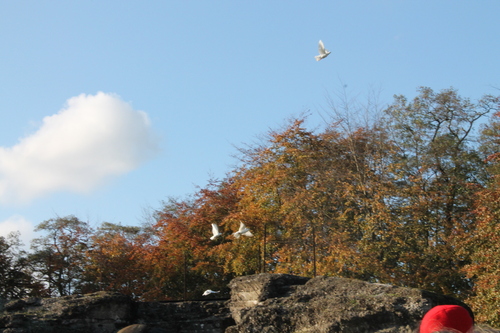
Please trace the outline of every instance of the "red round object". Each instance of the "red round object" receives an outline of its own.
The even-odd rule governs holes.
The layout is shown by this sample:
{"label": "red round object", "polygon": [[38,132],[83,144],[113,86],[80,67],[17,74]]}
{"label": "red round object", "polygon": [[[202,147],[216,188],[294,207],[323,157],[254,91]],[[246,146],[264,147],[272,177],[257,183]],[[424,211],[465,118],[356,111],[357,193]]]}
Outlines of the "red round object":
{"label": "red round object", "polygon": [[433,308],[425,314],[420,326],[420,333],[431,333],[441,331],[439,330],[452,329],[462,333],[467,333],[473,327],[473,320],[470,314],[464,307],[456,305],[441,305]]}

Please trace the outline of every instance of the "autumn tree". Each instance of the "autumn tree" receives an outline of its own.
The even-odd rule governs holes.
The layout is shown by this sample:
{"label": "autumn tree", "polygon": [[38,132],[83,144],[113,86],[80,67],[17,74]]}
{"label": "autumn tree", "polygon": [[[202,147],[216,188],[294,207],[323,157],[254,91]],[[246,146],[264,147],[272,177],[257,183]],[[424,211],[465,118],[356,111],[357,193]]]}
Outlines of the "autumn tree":
{"label": "autumn tree", "polygon": [[239,203],[239,218],[254,229],[260,245],[264,265],[260,268],[264,271],[280,271],[297,274],[308,275],[314,275],[317,263],[316,256],[317,240],[314,220],[312,216],[305,216],[311,211],[306,208],[313,199],[313,187],[316,182],[312,164],[320,163],[320,157],[323,152],[321,140],[303,127],[303,120],[296,120],[282,131],[274,131],[270,133],[268,141],[259,146],[244,150],[241,158],[242,165],[236,174],[235,183],[241,193],[241,199]]}
{"label": "autumn tree", "polygon": [[342,131],[336,130],[335,140],[327,140],[333,148],[330,155],[332,162],[325,172],[321,172],[323,179],[324,187],[331,189],[328,197],[332,219],[334,223],[331,241],[327,240],[329,256],[325,256],[326,261],[330,263],[328,273],[342,276],[359,278],[370,281],[387,281],[396,265],[394,255],[395,250],[393,239],[398,230],[397,226],[398,222],[393,216],[388,206],[389,198],[393,195],[395,188],[390,170],[390,165],[394,147],[388,139],[385,129],[380,127],[378,123],[374,123],[369,127],[361,127],[351,131]]}
{"label": "autumn tree", "polygon": [[472,196],[478,185],[485,182],[484,164],[473,140],[474,125],[493,108],[493,100],[488,96],[475,103],[461,97],[452,88],[436,93],[428,88],[420,88],[420,95],[409,103],[404,96],[396,96],[395,102],[385,110],[386,117],[365,126],[342,127],[339,120],[322,133],[314,133],[303,126],[303,120],[295,120],[284,130],[270,133],[269,142],[243,151],[242,165],[236,174],[235,183],[241,196],[238,205],[240,218],[252,224],[258,230],[268,271],[285,272],[304,275],[325,274],[346,276],[423,288],[449,294],[463,295],[471,289],[471,281],[466,279],[461,269],[469,260],[456,252],[464,236],[473,231]]}
{"label": "autumn tree", "polygon": [[382,139],[383,133],[375,127],[368,129],[361,128],[351,133],[342,132],[336,124],[322,133],[316,134],[304,128],[304,119],[293,120],[285,130],[270,132],[269,141],[260,146],[243,151],[243,165],[238,171],[235,182],[239,187],[241,198],[239,203],[241,218],[252,223],[259,230],[263,230],[260,235],[268,271],[284,272],[311,276],[319,274],[349,276],[369,279],[374,273],[371,264],[377,256],[371,247],[368,252],[366,245],[383,232],[374,230],[381,225],[371,215],[382,214],[382,210],[374,210],[378,203],[383,203],[381,188],[389,183],[381,178],[387,161],[388,147]]}
{"label": "autumn tree", "polygon": [[[210,288],[227,292],[226,285],[235,276],[265,272],[288,273],[309,276],[322,275],[341,276],[427,289],[466,298],[473,289],[472,302],[478,309],[493,300],[484,317],[493,322],[498,319],[492,312],[497,303],[498,251],[498,177],[500,170],[498,159],[499,115],[485,129],[479,146],[475,139],[475,127],[492,110],[498,110],[498,99],[488,95],[474,103],[451,89],[435,92],[429,88],[420,88],[418,96],[410,100],[403,96],[395,96],[394,102],[384,110],[384,117],[374,116],[371,121],[361,124],[349,121],[351,109],[345,107],[346,113],[333,112],[331,122],[322,130],[310,130],[305,126],[306,118],[293,119],[281,129],[272,131],[258,144],[241,149],[239,163],[223,180],[214,180],[187,199],[169,199],[154,215],[155,220],[150,229],[104,223],[95,232],[73,216],[48,220],[37,227],[47,235],[33,241],[35,252],[31,258],[36,267],[40,281],[46,283],[53,295],[100,290],[118,291],[146,300],[199,298],[204,290]],[[249,227],[254,236],[234,238],[241,221]],[[223,234],[212,240],[211,224],[216,224]]]}
{"label": "autumn tree", "polygon": [[41,231],[46,234],[32,241],[32,248],[34,251],[30,256],[30,262],[34,264],[36,278],[41,282],[47,284],[49,293],[52,295],[63,296],[72,294],[76,292],[80,292],[86,257],[85,253],[89,245],[89,238],[92,231],[88,223],[81,221],[74,216],[67,216],[63,218],[59,217],[47,220],[36,226],[35,231]]}
{"label": "autumn tree", "polygon": [[[230,279],[234,276],[233,272],[227,269],[228,264],[237,260],[239,250],[232,245],[234,240],[230,235],[238,229],[231,229],[229,217],[234,209],[237,196],[228,179],[223,181],[213,181],[205,188],[200,189],[193,198],[182,200],[170,199],[157,214],[157,222],[155,226],[158,244],[150,255],[154,268],[151,290],[149,297],[172,299],[191,299],[200,297],[205,289],[225,288]],[[210,240],[213,222],[221,228],[223,236],[215,240]],[[256,271],[245,269],[247,273]],[[247,261],[251,256],[246,256]]]}
{"label": "autumn tree", "polygon": [[81,288],[85,291],[92,291],[103,290],[120,292],[124,294],[139,297],[146,292],[150,276],[149,266],[146,260],[146,252],[150,250],[150,233],[142,227],[134,226],[125,226],[108,222],[104,222],[90,237],[90,243],[85,252],[86,258]]}

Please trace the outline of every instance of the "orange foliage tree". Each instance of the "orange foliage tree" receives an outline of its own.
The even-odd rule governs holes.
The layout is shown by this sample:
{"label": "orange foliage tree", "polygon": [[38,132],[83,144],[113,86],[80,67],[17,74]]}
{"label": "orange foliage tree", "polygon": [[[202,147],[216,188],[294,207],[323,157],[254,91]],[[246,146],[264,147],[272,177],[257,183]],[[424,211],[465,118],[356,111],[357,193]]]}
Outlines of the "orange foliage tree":
{"label": "orange foliage tree", "polygon": [[[477,309],[486,309],[483,317],[495,323],[500,321],[493,312],[499,305],[499,249],[500,230],[497,222],[500,217],[498,145],[500,122],[496,121],[486,127],[480,148],[473,140],[472,133],[478,121],[490,111],[498,108],[498,98],[487,96],[475,103],[461,97],[452,88],[437,92],[423,87],[412,101],[398,95],[381,117],[364,126],[341,126],[345,118],[332,120],[331,126],[322,131],[310,131],[305,126],[305,119],[295,119],[278,131],[273,131],[258,145],[241,149],[240,164],[223,180],[213,181],[186,200],[169,199],[157,213],[154,225],[149,229],[129,227],[105,223],[92,236],[86,226],[71,218],[47,221],[39,227],[51,236],[37,240],[40,271],[52,288],[58,288],[61,295],[74,290],[116,290],[148,300],[200,298],[205,289],[221,290],[221,295],[227,295],[227,283],[236,276],[264,272],[289,273],[308,276],[321,275],[341,276],[421,288],[465,298],[473,291],[471,301]],[[253,237],[233,237],[242,222],[252,231]],[[217,224],[222,234],[212,240],[212,224]],[[71,252],[71,245],[80,251]]]}
{"label": "orange foliage tree", "polygon": [[[148,297],[159,299],[188,299],[199,298],[205,289],[221,290],[227,293],[226,286],[235,273],[227,269],[240,260],[245,259],[242,270],[246,273],[255,273],[251,257],[253,256],[251,247],[235,245],[232,243],[248,244],[245,239],[238,243],[231,235],[238,227],[233,219],[233,214],[235,209],[238,196],[230,180],[212,182],[205,188],[196,193],[194,199],[181,201],[171,199],[157,214],[157,222],[155,226],[158,243],[150,254],[149,259],[154,266],[151,287]],[[212,231],[211,223],[218,224],[223,236],[211,241]]]}
{"label": "orange foliage tree", "polygon": [[471,133],[475,123],[494,108],[494,100],[488,96],[476,103],[461,97],[452,88],[436,93],[428,88],[420,88],[420,94],[410,103],[402,96],[397,96],[394,103],[385,110],[386,117],[368,126],[346,131],[334,125],[322,133],[316,134],[305,129],[302,120],[296,120],[282,131],[270,133],[269,140],[260,146],[243,151],[242,165],[235,173],[235,184],[240,194],[238,206],[240,218],[251,224],[258,232],[267,271],[292,273],[311,276],[316,274],[339,275],[411,286],[464,297],[470,290],[473,282],[464,276],[462,269],[470,259],[458,252],[464,237],[474,231],[473,194],[485,179],[484,164],[472,140]]}
{"label": "orange foliage tree", "polygon": [[104,222],[90,238],[90,243],[86,251],[86,259],[84,279],[85,283],[84,292],[103,290],[114,291],[140,298],[148,289],[149,279],[151,275],[151,267],[146,259],[151,248],[151,234],[145,228],[132,226],[122,226],[122,225]]}
{"label": "orange foliage tree", "polygon": [[238,170],[235,182],[241,195],[239,206],[242,220],[251,222],[259,232],[267,271],[282,272],[304,275],[339,275],[363,278],[374,277],[372,264],[381,253],[373,253],[372,241],[383,233],[378,229],[382,226],[375,216],[383,213],[383,209],[372,209],[383,204],[382,189],[391,184],[383,180],[389,146],[379,139],[383,133],[374,128],[370,130],[360,129],[353,133],[342,133],[332,128],[318,135],[303,128],[303,120],[295,120],[283,131],[270,133],[269,144],[244,151],[243,166]]}

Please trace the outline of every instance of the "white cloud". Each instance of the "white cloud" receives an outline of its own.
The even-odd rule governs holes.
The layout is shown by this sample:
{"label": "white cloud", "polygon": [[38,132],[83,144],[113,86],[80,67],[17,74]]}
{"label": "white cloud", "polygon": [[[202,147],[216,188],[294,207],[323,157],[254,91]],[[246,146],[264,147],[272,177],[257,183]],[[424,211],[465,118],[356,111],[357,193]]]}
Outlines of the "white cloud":
{"label": "white cloud", "polygon": [[136,168],[155,153],[157,148],[156,141],[150,127],[150,122],[145,112],[135,110],[128,104],[115,95],[100,92],[95,95],[80,95],[69,99],[66,106],[56,114],[44,118],[41,126],[36,132],[22,139],[13,147],[0,147],[0,203],[11,203],[28,202],[34,199],[56,191],[69,191],[79,193],[88,193],[110,178],[124,174]]}
{"label": "white cloud", "polygon": [[23,243],[25,248],[28,249],[30,246],[31,240],[36,237],[34,230],[34,225],[23,217],[19,215],[15,215],[10,217],[4,221],[0,221],[0,236],[7,237],[11,232],[15,232],[20,231],[20,239]]}

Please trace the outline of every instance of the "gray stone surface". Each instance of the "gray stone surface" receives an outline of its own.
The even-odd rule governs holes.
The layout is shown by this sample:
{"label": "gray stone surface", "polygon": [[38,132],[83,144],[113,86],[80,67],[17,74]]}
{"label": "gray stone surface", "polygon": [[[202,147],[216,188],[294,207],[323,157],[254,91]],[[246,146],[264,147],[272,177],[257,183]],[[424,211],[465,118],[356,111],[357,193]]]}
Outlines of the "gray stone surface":
{"label": "gray stone surface", "polygon": [[426,311],[438,304],[457,304],[468,307],[456,299],[422,290],[370,283],[351,279],[328,277],[307,278],[283,274],[259,274],[233,279],[230,284],[232,299],[179,302],[136,302],[124,295],[104,292],[47,299],[34,298],[6,301],[0,299],[0,333],[116,333],[163,333],[167,332],[196,333],[300,333],[313,332],[398,333],[413,332]]}
{"label": "gray stone surface", "polygon": [[230,308],[237,325],[227,329],[226,333],[244,333],[249,332],[270,333],[274,332],[287,333],[323,332],[368,333],[413,332],[424,314],[433,306],[441,304],[458,304],[469,308],[457,299],[440,295],[417,289],[370,283],[351,279],[328,277],[318,277],[305,282],[304,278],[278,274],[273,275],[261,274],[234,279],[230,284],[231,294]]}
{"label": "gray stone surface", "polygon": [[102,292],[81,296],[72,296],[44,299],[37,298],[6,301],[0,314],[0,333],[114,333],[121,329],[134,324],[138,325],[130,327],[125,332],[161,333],[166,332],[207,333],[223,333],[225,328],[234,324],[225,301],[175,302],[162,303],[158,302],[134,302],[127,296],[115,293]]}
{"label": "gray stone surface", "polygon": [[0,315],[0,333],[23,333],[32,332],[47,333],[56,332],[60,333],[69,332],[73,333],[88,332],[116,332],[116,326],[128,322],[131,318],[132,302],[129,297],[120,294],[100,292],[83,296],[79,295],[43,299],[39,298],[31,298],[19,300],[13,300],[4,304],[3,311]]}

